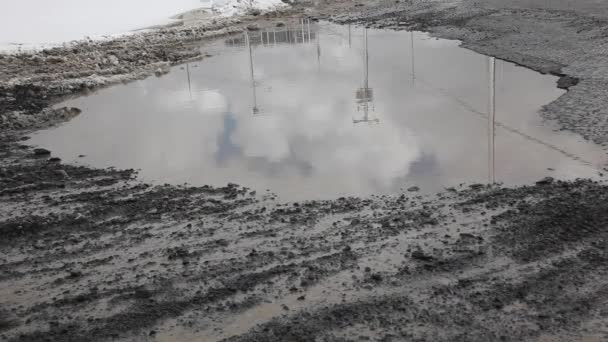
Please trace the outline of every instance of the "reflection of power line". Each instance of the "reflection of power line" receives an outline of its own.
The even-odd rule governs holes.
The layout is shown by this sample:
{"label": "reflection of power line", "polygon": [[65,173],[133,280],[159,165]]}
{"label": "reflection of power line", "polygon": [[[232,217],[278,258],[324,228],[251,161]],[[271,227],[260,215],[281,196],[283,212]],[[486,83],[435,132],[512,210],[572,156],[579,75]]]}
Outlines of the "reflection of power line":
{"label": "reflection of power line", "polygon": [[367,29],[365,29],[364,36],[364,84],[363,88],[359,88],[356,92],[357,108],[359,110],[363,109],[364,115],[362,119],[352,119],[355,124],[364,122],[371,123],[379,123],[379,119],[376,118],[372,119],[369,118],[370,103],[372,111],[375,111],[373,89],[369,87],[369,64],[368,41],[368,36]]}
{"label": "reflection of power line", "polygon": [[[571,159],[582,163],[587,166],[589,166],[601,171],[590,162],[576,155],[566,151],[550,143],[543,141],[508,125],[495,120],[495,126],[520,136],[530,141],[546,147],[559,153]],[[417,76],[416,80],[420,83],[424,84],[428,88],[433,90],[454,101],[470,112],[479,116],[485,119],[488,119],[488,114],[479,111],[461,99],[449,93],[446,89],[432,85],[432,84]]]}
{"label": "reflection of power line", "polygon": [[[557,146],[534,137],[508,125],[495,120],[495,127],[498,127],[504,130],[520,136],[527,140],[546,147],[559,153],[573,160],[595,169],[604,172],[591,162],[580,157],[572,153],[566,151]],[[449,93],[446,89],[435,86],[421,78],[415,73],[414,64],[412,64],[412,71],[409,73],[412,78],[420,83],[424,84],[428,88],[438,92],[444,96],[458,103],[470,112],[475,114],[485,119],[488,119],[488,115],[477,110],[464,101]],[[343,35],[344,32],[332,31],[338,35]],[[412,61],[413,63],[414,52],[412,50]],[[501,72],[505,73],[502,69]]]}

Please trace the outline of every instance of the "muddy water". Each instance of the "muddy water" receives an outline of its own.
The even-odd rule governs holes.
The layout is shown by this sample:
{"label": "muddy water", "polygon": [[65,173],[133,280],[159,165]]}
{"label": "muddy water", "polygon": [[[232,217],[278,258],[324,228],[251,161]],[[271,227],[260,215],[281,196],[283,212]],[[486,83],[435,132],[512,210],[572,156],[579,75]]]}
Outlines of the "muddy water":
{"label": "muddy water", "polygon": [[528,184],[547,176],[559,178],[596,177],[606,161],[605,154],[599,147],[568,133],[556,131],[550,123],[543,122],[537,112],[564,92],[556,88],[557,77],[544,75],[460,48],[457,42],[430,38],[426,33],[394,32],[305,22],[297,26],[234,36],[202,48],[215,56],[204,61],[176,67],[167,75],[107,89],[61,104],[82,108],[83,114],[60,127],[41,132],[33,137],[33,143],[50,149],[65,161],[101,167],[140,168],[140,178],[151,182],[223,185],[233,182],[263,191],[269,189],[285,200],[293,200],[400,192],[415,186],[427,193],[463,183],[503,182],[508,185]]}

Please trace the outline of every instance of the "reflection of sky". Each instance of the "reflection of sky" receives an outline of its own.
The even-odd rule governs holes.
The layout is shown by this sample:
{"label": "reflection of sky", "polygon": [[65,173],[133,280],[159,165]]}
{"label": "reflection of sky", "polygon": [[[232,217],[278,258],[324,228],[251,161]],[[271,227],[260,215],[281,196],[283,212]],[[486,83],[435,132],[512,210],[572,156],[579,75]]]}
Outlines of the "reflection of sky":
{"label": "reflection of sky", "polygon": [[[78,160],[75,156],[85,154],[83,161],[92,165],[141,168],[142,178],[164,182],[221,185],[233,182],[263,190],[270,189],[286,199],[318,198],[392,192],[415,185],[430,191],[465,182],[483,182],[488,178],[487,121],[458,103],[463,101],[480,112],[487,108],[487,58],[457,47],[457,43],[431,39],[422,34],[415,34],[417,81],[413,84],[411,74],[410,33],[369,31],[369,85],[375,97],[369,116],[381,120],[378,124],[353,124],[353,119],[361,119],[365,114],[356,106],[355,91],[363,86],[363,42],[361,29],[354,30],[349,48],[346,27],[326,26],[318,35],[321,57],[317,60],[317,42],[272,47],[254,46],[253,53],[257,103],[261,115],[252,115],[253,97],[250,75],[248,48],[226,48],[223,42],[209,48],[217,56],[185,68],[177,67],[169,75],[100,91],[97,95],[74,100],[68,104],[84,109],[82,115],[59,128],[38,134],[32,141],[49,148],[66,160]],[[601,150],[566,133],[557,133],[542,125],[535,111],[562,93],[555,86],[555,78],[541,75],[506,63],[499,63],[497,74],[497,118],[504,124],[593,161],[604,161]],[[548,175],[559,177],[592,176],[593,170],[557,152],[521,136],[498,129],[496,134],[497,180],[509,183],[531,182]],[[187,69],[192,83],[188,87]],[[550,175],[546,168],[556,169]]]}

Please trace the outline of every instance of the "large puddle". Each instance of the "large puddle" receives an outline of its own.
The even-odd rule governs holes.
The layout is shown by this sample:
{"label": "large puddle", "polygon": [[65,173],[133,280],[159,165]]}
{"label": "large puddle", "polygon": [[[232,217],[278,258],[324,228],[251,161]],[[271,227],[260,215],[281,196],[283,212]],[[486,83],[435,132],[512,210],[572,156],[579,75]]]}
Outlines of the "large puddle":
{"label": "large puddle", "polygon": [[562,95],[555,78],[460,48],[457,42],[431,38],[425,33],[397,32],[304,22],[294,27],[238,35],[203,47],[215,57],[173,68],[168,75],[110,88],[61,104],[82,108],[82,115],[59,127],[36,134],[31,142],[50,149],[65,161],[98,167],[139,168],[142,180],[162,183],[204,185],[224,185],[231,182],[261,190],[269,189],[285,200],[332,198],[341,196],[396,193],[415,186],[428,193],[464,183],[502,182],[508,185],[528,184],[547,176],[559,178],[596,177],[607,158],[601,148],[569,133],[557,131],[537,114],[541,107]]}

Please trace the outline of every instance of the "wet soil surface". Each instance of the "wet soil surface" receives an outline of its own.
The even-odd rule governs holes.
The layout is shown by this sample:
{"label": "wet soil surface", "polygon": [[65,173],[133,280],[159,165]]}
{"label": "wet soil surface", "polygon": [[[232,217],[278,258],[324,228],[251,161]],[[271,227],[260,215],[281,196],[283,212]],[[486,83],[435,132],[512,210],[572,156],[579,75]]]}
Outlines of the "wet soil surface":
{"label": "wet soil surface", "polygon": [[[547,178],[527,187],[464,186],[431,196],[408,194],[281,204],[271,194],[231,184],[220,188],[204,187],[148,186],[136,180],[134,170],[98,170],[61,164],[49,151],[26,148],[22,137],[33,129],[46,127],[79,114],[79,109],[48,109],[48,105],[68,94],[81,94],[87,80],[101,80],[95,87],[159,71],[157,63],[175,63],[202,56],[183,43],[197,28],[178,27],[129,39],[51,50],[39,55],[1,56],[0,222],[0,339],[11,341],[153,340],[252,341],[340,341],[363,340],[388,341],[603,341],[608,335],[608,190],[603,183],[585,180],[567,182]],[[486,9],[486,3],[448,1],[365,4],[356,7],[339,1],[313,9],[298,9],[316,17],[357,10],[363,12],[341,19],[365,21],[376,26],[399,17],[407,25],[419,25],[441,35],[464,38],[465,44],[540,70],[571,75],[569,92],[545,108],[545,115],[554,117],[566,127],[602,143],[605,93],[600,54],[580,56],[601,48],[603,19],[572,10]],[[127,54],[145,52],[143,63],[124,62],[131,71],[117,70]],[[230,25],[233,30],[253,22]],[[225,33],[227,24],[217,23]]]}

